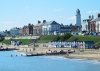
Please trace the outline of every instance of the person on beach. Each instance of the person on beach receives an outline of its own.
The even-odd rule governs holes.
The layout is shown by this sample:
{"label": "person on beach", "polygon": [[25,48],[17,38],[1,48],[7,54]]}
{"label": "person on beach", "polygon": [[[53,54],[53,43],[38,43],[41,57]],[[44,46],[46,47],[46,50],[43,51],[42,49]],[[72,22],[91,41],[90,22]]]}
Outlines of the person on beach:
{"label": "person on beach", "polygon": [[35,51],[35,48],[33,48],[33,51]]}
{"label": "person on beach", "polygon": [[67,50],[67,56],[69,56],[69,52]]}
{"label": "person on beach", "polygon": [[27,48],[26,51],[27,53]]}

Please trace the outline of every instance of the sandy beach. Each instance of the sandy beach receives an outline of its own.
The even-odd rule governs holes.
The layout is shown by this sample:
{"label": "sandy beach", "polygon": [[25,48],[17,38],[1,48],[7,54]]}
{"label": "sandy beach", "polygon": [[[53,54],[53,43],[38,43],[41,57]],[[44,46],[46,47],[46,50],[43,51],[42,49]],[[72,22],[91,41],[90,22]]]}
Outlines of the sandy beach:
{"label": "sandy beach", "polygon": [[[61,56],[65,56],[63,57],[69,58],[82,59],[95,60],[100,60],[100,50],[98,49],[99,50],[91,49],[80,49],[82,50],[78,49],[66,48],[35,48],[35,51],[34,48],[30,48],[32,47],[28,48],[20,48],[20,50],[19,51],[26,52],[27,49],[27,52],[32,53],[45,53],[43,54],[48,53],[50,53],[50,51],[55,51],[59,52],[60,50],[67,51],[69,50],[74,51],[75,49],[75,53],[72,53],[68,55],[69,54],[59,55]],[[23,51],[23,50],[24,50],[25,51]],[[33,51],[32,52],[32,50],[33,50]],[[58,56],[58,55],[57,54],[57,56]]]}
{"label": "sandy beach", "polygon": [[98,49],[99,50],[89,49],[91,50],[88,49],[86,50],[83,51],[85,52],[80,52],[76,53],[78,52],[68,55],[70,56],[65,55],[64,57],[69,58],[82,59],[92,60],[96,60],[100,61],[100,50]]}
{"label": "sandy beach", "polygon": [[40,54],[43,53],[41,54],[51,53],[52,50],[52,52],[55,51],[60,52],[61,50],[65,51],[65,52],[69,50],[74,51],[76,52],[74,53],[72,53],[68,55],[69,54],[59,55],[56,56],[64,56],[65,58],[69,58],[82,59],[95,60],[99,60],[100,62],[100,49],[79,49],[65,48],[57,48],[43,47],[34,47],[25,45],[21,46],[16,46],[8,45],[0,45],[1,46],[5,47],[4,48],[8,47],[6,48],[15,48],[20,49],[16,51],[26,53],[38,54],[36,53]]}

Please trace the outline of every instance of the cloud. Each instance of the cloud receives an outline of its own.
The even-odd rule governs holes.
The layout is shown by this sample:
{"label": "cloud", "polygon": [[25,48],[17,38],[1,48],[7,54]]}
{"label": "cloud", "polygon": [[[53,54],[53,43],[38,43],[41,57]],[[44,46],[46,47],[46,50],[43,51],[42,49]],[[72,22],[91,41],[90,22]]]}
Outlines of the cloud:
{"label": "cloud", "polygon": [[75,20],[76,18],[76,16],[72,16],[67,19],[69,20]]}
{"label": "cloud", "polygon": [[68,17],[67,20],[71,22],[69,23],[71,23],[75,24],[76,20],[76,16],[70,16],[72,17]]}
{"label": "cloud", "polygon": [[18,27],[17,26],[19,27],[21,25],[19,23],[12,21],[3,21],[1,22],[0,23],[0,31],[9,30],[14,27]]}
{"label": "cloud", "polygon": [[59,9],[55,9],[54,12],[61,12],[63,10]]}
{"label": "cloud", "polygon": [[100,10],[91,10],[86,13],[90,14],[95,14],[100,12]]}
{"label": "cloud", "polygon": [[63,12],[64,9],[60,8],[56,8],[58,9],[54,9],[53,12],[58,13]]}

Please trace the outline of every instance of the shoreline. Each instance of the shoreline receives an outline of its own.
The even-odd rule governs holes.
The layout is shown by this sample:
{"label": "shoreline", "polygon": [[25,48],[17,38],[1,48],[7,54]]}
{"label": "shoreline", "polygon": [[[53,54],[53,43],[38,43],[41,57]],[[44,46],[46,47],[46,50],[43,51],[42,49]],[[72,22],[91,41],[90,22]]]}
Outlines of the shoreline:
{"label": "shoreline", "polygon": [[[60,55],[44,55],[40,57],[45,57],[43,56],[48,57],[61,57],[67,59],[72,59],[81,60],[85,60],[96,61],[100,62],[100,59],[99,58],[91,57],[81,57],[73,56],[69,56],[71,55],[70,53],[68,57],[65,53],[64,55],[62,54]],[[28,57],[27,55],[26,57]],[[33,55],[32,57],[34,57]],[[19,53],[20,53],[20,52],[19,51]],[[73,55],[74,55],[74,54],[73,53]],[[37,55],[37,57],[38,57],[38,56]]]}
{"label": "shoreline", "polygon": [[[99,63],[100,63],[100,59],[96,59],[88,58],[84,58],[72,57],[68,57],[61,55],[53,55],[51,56],[45,56],[48,57],[53,57],[57,58],[70,59],[80,61],[91,61],[95,62],[95,61]],[[42,55],[41,57],[43,57]]]}
{"label": "shoreline", "polygon": [[[96,61],[100,62],[100,58],[98,57],[91,57],[87,56],[89,57],[77,56],[72,56],[68,55],[70,56],[62,56],[65,58],[72,59],[76,59],[85,60],[89,60]],[[74,54],[73,53],[73,55],[74,55]]]}
{"label": "shoreline", "polygon": [[[100,61],[100,50],[98,49],[99,50],[91,49],[78,49],[64,48],[44,48],[40,47],[38,48],[34,48],[36,49],[30,52],[30,49],[32,48],[23,48],[20,50],[24,53],[27,53],[25,52],[26,50],[30,53],[34,53],[32,54],[37,53],[41,53],[39,54],[44,53],[43,57],[44,56],[62,56],[66,58],[75,59],[79,59],[92,60],[96,60]],[[60,50],[67,51],[69,50],[74,51],[75,49],[75,52],[66,54],[62,54],[50,55],[46,55],[46,51],[48,54],[48,52],[52,51],[56,51],[59,52]],[[23,52],[23,50],[24,50],[24,51]],[[49,50],[50,50],[51,51],[49,51]]]}
{"label": "shoreline", "polygon": [[[29,48],[23,46],[23,47],[16,47],[16,46],[11,46],[10,44],[9,46],[6,45],[3,45],[3,47],[8,47],[8,48],[19,48],[19,50],[16,50],[17,52],[19,52],[19,53],[27,53],[25,52],[27,50],[29,53],[33,53],[34,54],[34,53],[46,53],[46,52],[51,52],[47,50],[55,51],[55,50],[58,52],[59,52],[60,50],[68,51],[68,50],[75,50],[75,53],[71,53],[71,54],[58,54],[58,55],[43,55],[43,56],[60,56],[65,58],[69,58],[69,59],[83,59],[83,60],[95,60],[100,62],[100,50],[98,49],[98,50],[95,50],[95,49],[84,49],[84,51],[82,52],[79,49],[71,49],[71,48],[43,48],[43,47],[38,47],[38,48],[35,48],[35,50],[33,49],[34,48],[28,47]],[[23,49],[25,50],[23,51]],[[22,51],[20,52],[20,50]],[[30,50],[32,50],[31,52]],[[2,45],[1,45],[2,46]],[[23,48],[24,47],[24,48]],[[83,49],[82,49],[83,50]]]}

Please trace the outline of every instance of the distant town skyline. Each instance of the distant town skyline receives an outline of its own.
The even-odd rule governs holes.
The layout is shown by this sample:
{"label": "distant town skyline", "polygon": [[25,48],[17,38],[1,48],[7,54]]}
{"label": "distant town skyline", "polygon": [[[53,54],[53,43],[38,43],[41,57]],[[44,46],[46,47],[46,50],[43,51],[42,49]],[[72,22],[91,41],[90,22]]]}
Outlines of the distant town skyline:
{"label": "distant town skyline", "polygon": [[54,20],[58,22],[58,23],[62,23],[66,25],[69,25],[70,23],[75,24],[75,18],[76,20],[75,14],[76,16],[76,11],[79,7],[81,13],[82,19],[82,20],[86,18],[88,18],[88,16],[92,14],[96,17],[97,17],[97,13],[100,13],[100,9],[98,5],[99,5],[100,1],[98,0],[91,0],[93,1],[89,0],[1,0],[0,3],[0,31],[6,30],[6,29],[8,30],[14,27],[21,27],[28,24],[28,23],[37,24],[38,20],[43,21],[41,20],[45,20],[49,21]]}

